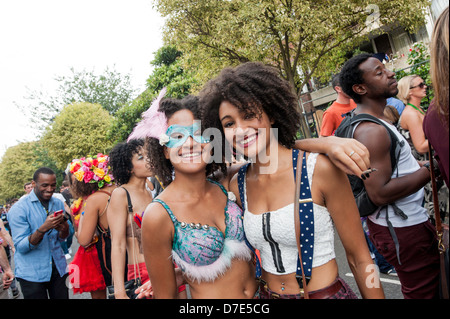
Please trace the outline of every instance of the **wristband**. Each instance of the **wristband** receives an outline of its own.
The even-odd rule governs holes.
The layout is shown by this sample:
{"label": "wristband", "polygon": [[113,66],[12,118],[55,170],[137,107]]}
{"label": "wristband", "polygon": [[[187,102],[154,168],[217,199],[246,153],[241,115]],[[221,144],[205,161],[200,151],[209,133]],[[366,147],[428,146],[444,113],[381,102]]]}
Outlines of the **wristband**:
{"label": "wristband", "polygon": [[42,234],[45,234],[46,232],[41,231],[38,227],[37,231]]}
{"label": "wristband", "polygon": [[423,167],[427,168],[430,173],[431,171],[430,164],[431,163],[427,162],[421,166],[423,166]]}

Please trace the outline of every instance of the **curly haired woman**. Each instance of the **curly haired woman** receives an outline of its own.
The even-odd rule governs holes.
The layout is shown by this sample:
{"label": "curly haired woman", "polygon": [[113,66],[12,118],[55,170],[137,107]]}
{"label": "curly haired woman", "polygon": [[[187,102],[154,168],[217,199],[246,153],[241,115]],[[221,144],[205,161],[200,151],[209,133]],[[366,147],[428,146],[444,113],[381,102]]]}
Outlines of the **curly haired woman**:
{"label": "curly haired woman", "polygon": [[[176,288],[179,284],[172,262],[180,266],[185,280],[190,284],[192,298],[253,298],[256,291],[256,283],[254,279],[254,266],[249,260],[249,252],[243,241],[242,210],[234,203],[235,197],[227,193],[229,177],[221,179],[222,185],[206,176],[227,176],[227,169],[221,157],[218,162],[210,161],[211,153],[210,142],[201,136],[200,117],[197,97],[189,96],[181,100],[167,99],[160,102],[163,92],[149,110],[144,113],[143,120],[137,126],[132,135],[136,137],[150,137],[147,142],[150,164],[166,187],[163,193],[146,209],[143,220],[143,240],[144,254],[156,298],[176,298]],[[359,160],[365,165],[366,155],[363,150]],[[337,148],[347,147],[349,143],[344,143]],[[352,165],[358,166],[351,158]],[[347,156],[338,156],[342,159]]]}
{"label": "curly haired woman", "polygon": [[116,144],[110,152],[110,164],[115,181],[120,186],[113,191],[107,213],[107,218],[111,233],[112,247],[111,257],[115,296],[116,299],[128,299],[125,290],[123,274],[125,270],[125,265],[128,257],[128,280],[132,280],[136,277],[140,277],[142,283],[146,283],[149,279],[142,250],[140,222],[142,214],[147,206],[153,199],[151,192],[146,187],[147,178],[153,175],[148,164],[146,152],[143,139],[133,139],[126,142]]}
{"label": "curly haired woman", "polygon": [[96,156],[72,160],[70,166],[69,180],[70,190],[74,198],[78,198],[72,208],[72,214],[74,209],[76,214],[74,225],[76,229],[75,234],[80,246],[71,264],[74,270],[74,275],[78,275],[74,284],[74,293],[91,292],[92,299],[106,299],[106,286],[111,285],[111,264],[110,255],[111,247],[109,229],[106,212],[110,196],[116,186],[111,183],[112,178],[109,172],[109,157],[100,153]]}
{"label": "curly haired woman", "polygon": [[[363,298],[385,298],[368,250],[355,201],[346,175],[340,170],[324,155],[294,150],[296,134],[299,129],[300,115],[297,110],[297,100],[289,83],[280,77],[275,69],[260,63],[246,63],[237,67],[224,69],[218,77],[207,84],[200,94],[205,126],[219,129],[227,143],[250,160],[230,181],[230,191],[241,194],[239,202],[244,211],[244,231],[249,243],[260,251],[262,266],[260,288],[260,298],[275,298],[296,299],[303,298],[297,277],[302,267],[309,280],[306,288],[311,299],[353,299],[357,297],[339,276],[334,247],[333,224],[335,225],[346,251],[348,261]],[[300,207],[302,266],[299,262],[295,226],[294,199],[295,178],[302,178],[301,196],[306,196]],[[296,161],[303,161],[301,172],[296,172]],[[374,279],[372,288],[366,284],[370,278]],[[271,165],[273,170],[266,170]]]}

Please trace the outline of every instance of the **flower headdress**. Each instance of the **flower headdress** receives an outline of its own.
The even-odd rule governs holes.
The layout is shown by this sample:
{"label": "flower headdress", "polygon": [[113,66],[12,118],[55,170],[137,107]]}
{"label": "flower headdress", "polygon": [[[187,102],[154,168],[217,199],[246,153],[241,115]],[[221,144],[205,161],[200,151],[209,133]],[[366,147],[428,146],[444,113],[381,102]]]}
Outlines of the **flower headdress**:
{"label": "flower headdress", "polygon": [[86,183],[98,183],[99,188],[103,187],[105,183],[110,184],[113,179],[112,174],[109,174],[110,168],[108,164],[109,162],[109,156],[99,153],[95,156],[91,157],[83,157],[79,159],[75,159],[71,162],[70,167],[70,171],[75,177],[78,181]]}
{"label": "flower headdress", "polygon": [[141,114],[143,119],[135,126],[132,132],[129,136],[127,140],[128,142],[132,139],[139,139],[148,137],[152,137],[158,139],[161,145],[163,145],[168,142],[168,136],[164,133],[166,133],[168,127],[167,123],[167,119],[164,113],[159,110],[160,102],[165,95],[167,90],[165,86],[161,91],[156,99],[152,103],[148,110]]}

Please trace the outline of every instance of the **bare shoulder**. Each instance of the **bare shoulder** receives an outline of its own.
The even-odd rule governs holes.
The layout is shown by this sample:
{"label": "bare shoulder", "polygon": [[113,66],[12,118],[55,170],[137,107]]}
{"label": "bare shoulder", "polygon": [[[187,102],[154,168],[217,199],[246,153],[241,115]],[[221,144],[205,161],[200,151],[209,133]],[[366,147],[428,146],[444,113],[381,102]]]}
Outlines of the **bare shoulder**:
{"label": "bare shoulder", "polygon": [[172,223],[168,212],[164,206],[160,203],[154,201],[147,206],[144,212],[143,217],[143,226],[151,227],[155,229],[159,229],[161,227],[166,227]]}
{"label": "bare shoulder", "polygon": [[126,193],[125,189],[121,187],[116,187],[111,193],[111,200],[115,199],[119,199],[126,198]]}
{"label": "bare shoulder", "polygon": [[329,157],[323,154],[318,154],[314,170],[314,176],[322,176],[326,178],[328,176],[335,176],[335,175],[340,173],[344,174],[329,158]]}
{"label": "bare shoulder", "polygon": [[343,170],[339,169],[326,155],[318,154],[316,164],[314,169],[313,180],[312,184],[318,186],[323,192],[331,187],[339,187],[340,184],[347,181],[347,176]]}

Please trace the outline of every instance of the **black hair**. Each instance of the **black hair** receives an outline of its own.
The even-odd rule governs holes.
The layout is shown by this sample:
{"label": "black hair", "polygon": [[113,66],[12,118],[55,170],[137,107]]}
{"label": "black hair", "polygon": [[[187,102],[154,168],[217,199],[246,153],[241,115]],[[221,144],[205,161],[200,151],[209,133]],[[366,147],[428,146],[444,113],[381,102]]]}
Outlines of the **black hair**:
{"label": "black hair", "polygon": [[134,154],[138,153],[140,148],[144,147],[144,139],[133,139],[127,142],[122,142],[115,145],[109,154],[109,164],[111,168],[114,179],[118,185],[122,185],[128,183],[130,178],[133,167],[132,162],[132,158]]}
{"label": "black hair", "polygon": [[363,75],[363,71],[358,67],[365,61],[372,57],[372,55],[364,53],[353,57],[346,62],[341,70],[339,79],[340,85],[343,91],[349,96],[357,103],[361,103],[361,96],[353,91],[353,85],[358,84],[364,84]]}
{"label": "black hair", "polygon": [[336,86],[340,86],[339,87],[341,86],[339,80],[340,75],[339,73],[334,75],[333,75],[331,83],[333,88],[334,90]]}
{"label": "black hair", "polygon": [[[165,188],[167,186],[172,182],[173,166],[169,159],[166,159],[164,155],[164,147],[159,144],[159,140],[155,138],[146,138],[146,147],[148,154],[149,163],[152,170],[162,183]],[[188,95],[181,99],[168,98],[161,100],[159,110],[164,113],[168,120],[178,111],[186,109],[192,112],[195,119],[201,120],[199,105],[199,97]],[[226,176],[226,165],[223,163],[216,163],[214,162],[207,164],[205,176],[213,175],[215,171],[220,170]]]}
{"label": "black hair", "polygon": [[[278,128],[278,139],[279,143],[286,147],[291,148],[294,146],[297,133],[300,127],[300,114],[298,110],[298,104],[297,97],[290,83],[281,77],[275,68],[259,62],[247,62],[233,68],[224,68],[218,77],[208,82],[200,93],[200,102],[202,113],[202,117],[205,127],[213,127],[219,129],[224,137],[224,133],[219,116],[219,110],[220,106],[223,101],[228,101],[244,113],[253,113],[260,117],[264,111],[273,122],[272,128]],[[223,154],[229,154],[229,152],[225,152],[225,145],[227,142],[223,144]]]}
{"label": "black hair", "polygon": [[34,172],[33,177],[33,181],[38,182],[39,176],[40,174],[55,175],[56,175],[54,171],[50,168],[46,167],[41,167]]}

